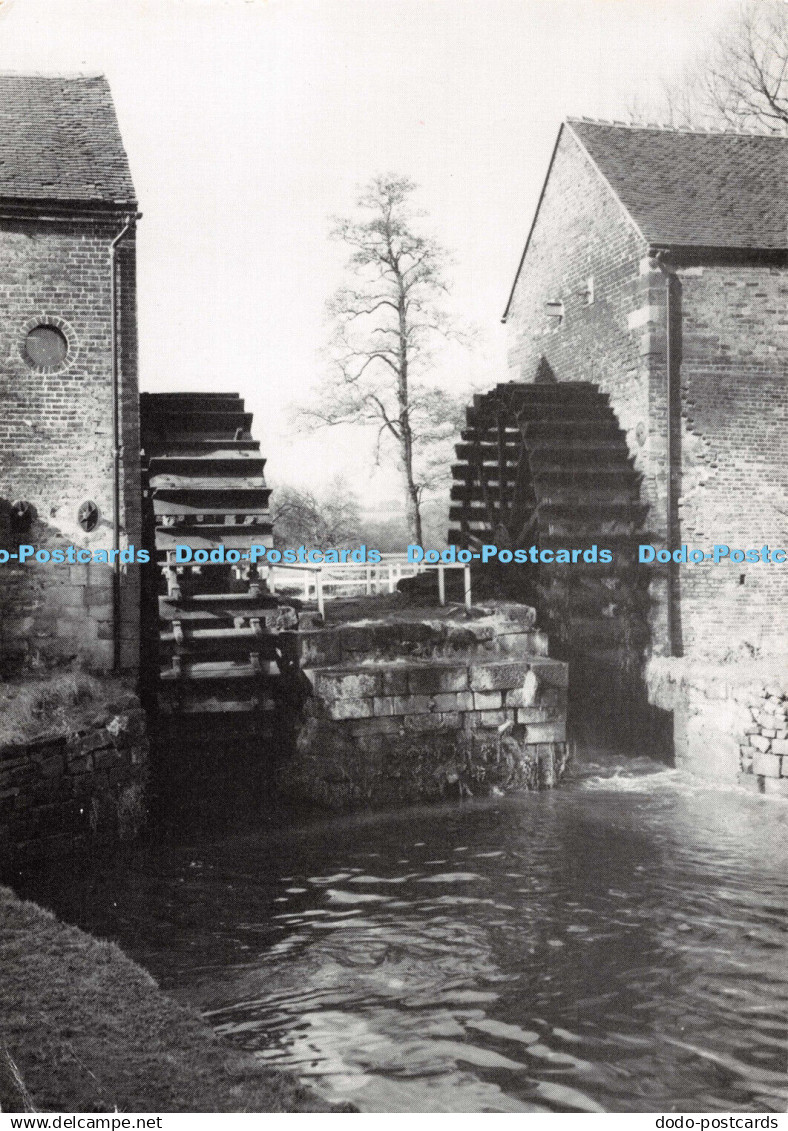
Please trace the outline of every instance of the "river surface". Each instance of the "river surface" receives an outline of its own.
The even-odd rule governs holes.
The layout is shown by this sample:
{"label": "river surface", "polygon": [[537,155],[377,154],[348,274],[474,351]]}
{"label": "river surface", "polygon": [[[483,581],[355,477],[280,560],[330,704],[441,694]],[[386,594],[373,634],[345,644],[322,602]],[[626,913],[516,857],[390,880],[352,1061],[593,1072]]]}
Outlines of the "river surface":
{"label": "river surface", "polygon": [[372,815],[303,819],[146,848],[128,865],[45,902],[92,932],[115,939],[177,999],[200,1011],[218,1032],[272,1066],[290,1069],[329,1099],[374,1112],[673,1111],[783,1112],[786,1108],[788,803],[700,782],[645,759],[584,763],[558,791]]}

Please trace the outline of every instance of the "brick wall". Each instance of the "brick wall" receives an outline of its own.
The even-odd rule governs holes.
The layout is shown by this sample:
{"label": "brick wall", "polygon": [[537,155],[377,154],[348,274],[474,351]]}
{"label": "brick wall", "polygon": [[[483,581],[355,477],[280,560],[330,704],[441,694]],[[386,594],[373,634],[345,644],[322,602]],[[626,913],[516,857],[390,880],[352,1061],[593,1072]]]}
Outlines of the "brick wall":
{"label": "brick wall", "polygon": [[[788,270],[766,266],[734,266],[721,263],[679,272],[682,284],[683,330],[682,395],[683,434],[680,515],[682,542],[701,547],[723,542],[733,548],[788,547],[788,380]],[[766,654],[776,648],[785,649],[788,596],[788,566],[762,563],[710,564],[682,568],[680,600],[682,637],[686,653],[723,657],[738,650]]]}
{"label": "brick wall", "polygon": [[[0,221],[0,511],[0,546],[12,550],[20,540],[48,549],[70,545],[111,549],[113,520],[110,242],[120,229],[120,223],[58,223],[41,220]],[[80,656],[101,670],[112,664],[112,570],[105,566],[29,565],[22,568],[0,565],[0,662],[7,667],[40,658],[46,661]],[[122,446],[121,545],[140,542],[139,455],[134,235],[118,255]],[[31,368],[21,356],[25,333],[41,317],[62,329],[70,344],[64,366],[48,373]],[[122,666],[129,671],[138,665],[138,572],[132,565],[121,573]],[[9,505],[18,499],[31,503],[35,514],[31,528],[16,538],[9,529]],[[85,535],[77,521],[77,510],[86,499],[96,502],[102,515],[94,533]]]}
{"label": "brick wall", "polygon": [[[664,546],[667,509],[666,275],[647,256],[648,246],[568,130],[563,131],[508,316],[512,377],[532,382],[543,356],[559,381],[591,381],[608,393],[638,470],[643,474],[642,497],[649,506],[646,540]],[[788,484],[788,384],[788,271],[764,264],[737,265],[710,257],[701,267],[676,263],[681,292],[682,383],[681,468],[677,488],[681,542],[704,549],[719,541],[734,547],[787,546],[788,528],[784,501]],[[680,642],[687,653],[714,656],[774,648],[785,636],[786,566],[744,565],[679,567],[677,583]],[[651,587],[651,647],[657,654],[666,650],[666,575],[655,569]],[[546,312],[545,303],[563,301],[565,314],[560,324]],[[584,292],[593,276],[594,300],[588,305]]]}
{"label": "brick wall", "polygon": [[[643,306],[643,282],[639,268],[648,248],[626,217],[620,204],[588,162],[570,132],[563,131],[507,320],[510,339],[509,359],[514,380],[533,381],[541,358],[545,357],[558,381],[590,381],[610,395],[634,455],[640,457],[640,446],[634,435],[639,422],[648,422],[647,364],[641,354],[641,335],[629,325],[630,316]],[[565,314],[560,324],[546,312],[545,303],[562,300]],[[585,293],[588,278],[593,277],[594,301],[588,304]]]}

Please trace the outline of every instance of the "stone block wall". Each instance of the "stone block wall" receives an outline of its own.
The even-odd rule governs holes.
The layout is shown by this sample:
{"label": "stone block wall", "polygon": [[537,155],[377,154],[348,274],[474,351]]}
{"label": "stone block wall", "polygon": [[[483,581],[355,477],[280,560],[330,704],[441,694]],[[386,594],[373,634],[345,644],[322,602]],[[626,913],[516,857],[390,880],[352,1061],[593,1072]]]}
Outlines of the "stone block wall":
{"label": "stone block wall", "polygon": [[657,658],[651,662],[648,673],[652,702],[673,712],[676,765],[700,777],[740,784],[751,791],[788,797],[788,657],[763,663],[737,664],[694,663],[688,660]]}
{"label": "stone block wall", "polygon": [[[39,567],[0,565],[0,612],[3,668],[11,672],[37,657],[50,662],[67,662],[82,658],[98,670],[109,670],[112,665],[113,643],[113,574],[109,565],[51,565]],[[65,537],[61,535],[48,539],[48,548],[67,545]],[[133,631],[130,627],[126,637],[131,638]]]}
{"label": "stone block wall", "polygon": [[[94,549],[112,547],[113,480],[110,241],[120,232],[120,222],[60,223],[31,219],[0,221],[0,548],[15,552],[21,542],[50,550],[70,545]],[[0,666],[5,669],[77,653],[96,669],[107,670],[112,664],[112,637],[107,635],[112,603],[110,570],[76,565],[62,569],[29,562],[23,567],[0,565]],[[118,248],[118,332],[121,391],[121,547],[140,544],[140,489],[134,233]],[[139,579],[136,565],[121,569],[121,667],[133,671],[139,663]],[[68,353],[62,365],[48,368],[31,366],[23,356],[26,331],[40,322],[58,328],[68,340]],[[99,524],[91,534],[83,532],[76,516],[81,503],[91,500],[99,506]],[[19,500],[32,504],[30,528],[15,532],[10,521],[10,504]]]}
{"label": "stone block wall", "polygon": [[[278,784],[286,794],[330,807],[377,806],[553,785],[561,775],[567,759],[566,724],[568,665],[546,657],[542,635],[514,620],[498,617],[468,625],[423,622],[366,624],[302,634],[301,655],[311,663],[301,671],[310,688],[293,756],[282,766]],[[534,610],[526,609],[523,618],[532,626]],[[314,660],[335,658],[321,667]]]}
{"label": "stone block wall", "polygon": [[754,690],[747,699],[746,705],[751,716],[746,726],[740,746],[740,782],[750,788],[760,792],[775,793],[788,798],[788,683],[774,684]]}
{"label": "stone block wall", "polygon": [[340,625],[326,629],[314,629],[298,632],[296,642],[300,666],[307,669],[337,665],[368,664],[379,661],[409,659],[420,660],[475,656],[481,659],[508,655],[521,656],[548,656],[547,635],[535,627],[536,613],[530,606],[506,604],[492,614],[473,621],[429,620],[371,621]]}
{"label": "stone block wall", "polygon": [[144,713],[135,697],[130,696],[120,703],[111,705],[88,728],[73,735],[63,735],[22,744],[0,746],[0,878],[11,881],[19,871],[72,852],[80,852],[132,839],[140,830],[145,818],[145,789],[148,772],[148,745]]}

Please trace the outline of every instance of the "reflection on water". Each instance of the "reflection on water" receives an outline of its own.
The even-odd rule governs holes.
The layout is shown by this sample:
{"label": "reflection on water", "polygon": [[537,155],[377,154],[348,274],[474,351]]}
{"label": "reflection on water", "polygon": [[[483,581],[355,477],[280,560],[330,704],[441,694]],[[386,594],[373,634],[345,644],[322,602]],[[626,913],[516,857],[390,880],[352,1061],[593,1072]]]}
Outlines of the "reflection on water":
{"label": "reflection on water", "polygon": [[320,820],[228,837],[217,842],[147,850],[130,871],[103,877],[78,908],[57,907],[94,931],[113,936],[175,996],[202,1011],[218,1032],[273,1066],[290,1068],[332,1100],[347,1099],[367,1111],[785,1111],[786,1100],[785,1046],[788,988],[785,942],[787,807],[784,802],[693,781],[642,759],[615,767],[589,765],[560,791],[460,805]]}

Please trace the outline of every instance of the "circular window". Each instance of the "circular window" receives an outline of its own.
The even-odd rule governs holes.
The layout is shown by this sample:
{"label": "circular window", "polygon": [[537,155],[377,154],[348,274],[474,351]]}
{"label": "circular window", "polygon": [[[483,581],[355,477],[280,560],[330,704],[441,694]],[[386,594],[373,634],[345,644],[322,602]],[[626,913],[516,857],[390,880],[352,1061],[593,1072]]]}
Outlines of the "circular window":
{"label": "circular window", "polygon": [[24,355],[29,364],[41,368],[57,368],[65,362],[68,352],[68,342],[64,334],[56,327],[49,325],[37,325],[28,332],[24,344]]}

